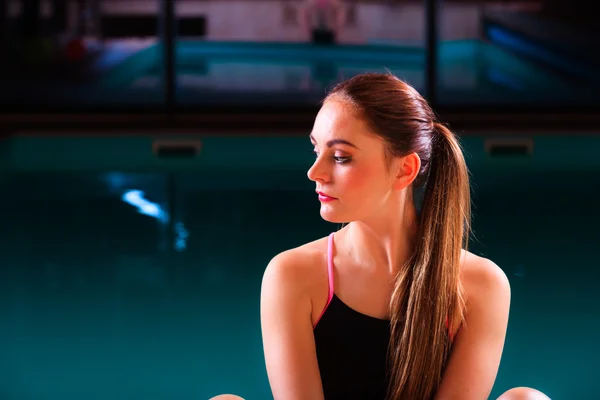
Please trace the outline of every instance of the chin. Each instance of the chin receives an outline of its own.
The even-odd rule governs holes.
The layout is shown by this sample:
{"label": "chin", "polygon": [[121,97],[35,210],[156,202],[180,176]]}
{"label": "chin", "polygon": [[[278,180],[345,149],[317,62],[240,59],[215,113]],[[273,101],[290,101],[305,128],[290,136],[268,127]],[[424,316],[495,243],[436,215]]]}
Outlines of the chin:
{"label": "chin", "polygon": [[323,219],[328,222],[341,224],[342,223],[346,223],[349,221],[348,218],[341,213],[336,211],[329,207],[326,207],[322,206],[320,210],[320,214],[322,218]]}

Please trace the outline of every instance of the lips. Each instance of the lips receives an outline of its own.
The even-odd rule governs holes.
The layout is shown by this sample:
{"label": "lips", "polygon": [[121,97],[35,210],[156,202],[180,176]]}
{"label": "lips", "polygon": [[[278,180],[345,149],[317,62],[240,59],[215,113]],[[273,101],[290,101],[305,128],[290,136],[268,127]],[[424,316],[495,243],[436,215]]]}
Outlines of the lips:
{"label": "lips", "polygon": [[331,201],[336,200],[336,198],[329,195],[323,192],[317,191],[318,196],[320,201]]}

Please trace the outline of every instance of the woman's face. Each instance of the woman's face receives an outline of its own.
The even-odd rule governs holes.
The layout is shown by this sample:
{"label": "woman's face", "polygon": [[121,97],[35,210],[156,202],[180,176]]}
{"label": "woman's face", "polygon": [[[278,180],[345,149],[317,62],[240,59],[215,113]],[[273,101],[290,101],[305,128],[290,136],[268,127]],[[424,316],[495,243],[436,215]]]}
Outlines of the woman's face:
{"label": "woman's face", "polygon": [[314,146],[316,160],[307,173],[309,179],[316,183],[316,189],[321,203],[320,214],[324,220],[335,223],[345,223],[360,220],[365,220],[387,211],[397,183],[396,174],[392,173],[385,156],[385,142],[371,132],[365,121],[356,117],[349,105],[340,100],[328,99],[317,115],[310,138]]}

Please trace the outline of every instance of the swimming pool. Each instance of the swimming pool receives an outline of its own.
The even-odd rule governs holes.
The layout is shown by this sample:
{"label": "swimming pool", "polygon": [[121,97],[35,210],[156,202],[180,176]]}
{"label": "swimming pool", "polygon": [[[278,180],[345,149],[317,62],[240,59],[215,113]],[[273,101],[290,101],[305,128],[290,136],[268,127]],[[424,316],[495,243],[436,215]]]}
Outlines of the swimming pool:
{"label": "swimming pool", "polygon": [[[2,166],[0,208],[5,211],[0,229],[0,344],[1,397],[5,399],[205,399],[222,392],[237,393],[249,400],[269,398],[260,337],[259,314],[260,279],[267,262],[277,252],[329,233],[338,227],[322,221],[306,171],[312,159],[310,142],[304,137],[181,137],[201,150],[198,155],[179,153],[178,157],[156,157],[154,136],[74,136],[62,137],[18,137],[0,141]],[[567,135],[534,137],[533,154],[494,156],[485,151],[487,138],[473,136],[462,138],[473,177],[475,237],[471,250],[494,260],[507,273],[512,285],[512,312],[503,360],[493,395],[498,395],[511,386],[533,386],[558,399],[589,399],[599,397],[596,363],[600,354],[600,310],[595,291],[600,274],[598,254],[600,214],[600,162],[596,156],[600,137]]]}
{"label": "swimming pool", "polygon": [[[325,89],[335,83],[366,71],[382,72],[388,70],[410,83],[421,92],[426,92],[426,53],[425,48],[393,45],[316,46],[306,43],[231,43],[178,40],[176,50],[176,101],[181,105],[224,104],[314,104],[320,100]],[[585,101],[584,92],[567,80],[557,76],[492,44],[477,40],[440,42],[438,87],[440,103],[449,105],[480,104],[512,105],[537,103],[560,104],[577,97],[579,101]],[[137,98],[148,100],[157,94],[160,102],[163,71],[160,62],[162,46],[153,45],[139,52],[102,76],[96,85],[97,93],[113,93],[125,88],[132,101]]]}
{"label": "swimming pool", "polygon": [[[175,44],[175,106],[196,107],[220,105],[313,105],[322,99],[324,91],[335,83],[359,73],[390,71],[408,82],[421,92],[426,93],[428,83],[426,79],[426,48],[417,46],[373,44],[363,45],[318,46],[307,43],[289,43],[215,42],[180,39]],[[522,106],[594,104],[597,99],[589,83],[577,83],[494,44],[481,40],[440,41],[438,55],[437,103],[443,106]],[[12,106],[46,104],[50,101],[56,106],[140,108],[151,106],[166,107],[166,72],[164,66],[164,43],[151,41],[131,44],[118,42],[106,45],[98,54],[81,78],[76,70],[59,80],[44,80],[38,77],[19,80],[15,78],[6,82],[8,98],[1,100]]]}

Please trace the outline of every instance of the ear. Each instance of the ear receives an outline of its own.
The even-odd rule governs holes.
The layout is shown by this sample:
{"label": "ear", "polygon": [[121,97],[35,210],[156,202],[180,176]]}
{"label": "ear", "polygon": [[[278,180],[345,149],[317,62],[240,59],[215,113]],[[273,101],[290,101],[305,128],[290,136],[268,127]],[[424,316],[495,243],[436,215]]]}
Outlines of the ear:
{"label": "ear", "polygon": [[421,168],[421,164],[420,157],[416,153],[412,153],[402,157],[397,157],[395,160],[395,167],[397,172],[395,178],[394,185],[394,189],[399,190],[409,187],[417,177]]}

